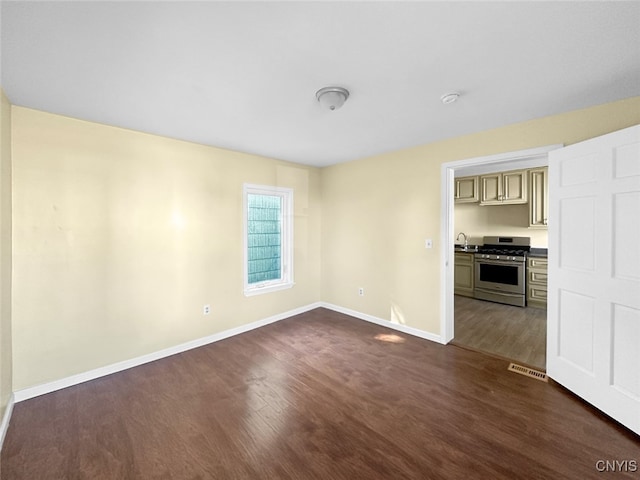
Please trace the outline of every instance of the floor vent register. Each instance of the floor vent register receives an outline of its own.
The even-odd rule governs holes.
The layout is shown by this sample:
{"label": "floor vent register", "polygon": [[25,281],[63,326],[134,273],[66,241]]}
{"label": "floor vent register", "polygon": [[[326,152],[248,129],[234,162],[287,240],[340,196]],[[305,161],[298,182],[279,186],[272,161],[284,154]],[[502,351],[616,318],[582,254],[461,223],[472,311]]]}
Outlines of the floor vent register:
{"label": "floor vent register", "polygon": [[523,375],[545,382],[549,382],[546,373],[526,367],[514,363],[510,363],[508,370]]}

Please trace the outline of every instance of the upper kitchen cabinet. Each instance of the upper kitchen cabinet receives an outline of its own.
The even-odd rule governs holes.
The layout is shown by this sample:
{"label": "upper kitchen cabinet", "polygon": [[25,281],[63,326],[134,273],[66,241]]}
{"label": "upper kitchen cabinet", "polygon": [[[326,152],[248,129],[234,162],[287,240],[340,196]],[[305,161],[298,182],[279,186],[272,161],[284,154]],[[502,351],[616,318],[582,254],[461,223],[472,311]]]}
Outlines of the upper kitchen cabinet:
{"label": "upper kitchen cabinet", "polygon": [[527,170],[517,170],[490,174],[480,176],[480,205],[493,205],[522,204],[527,203],[528,199],[527,192]]}
{"label": "upper kitchen cabinet", "polygon": [[547,228],[548,210],[548,167],[541,167],[541,168],[529,170],[529,187],[530,191],[529,224],[530,228]]}
{"label": "upper kitchen cabinet", "polygon": [[460,177],[455,179],[455,203],[474,203],[479,201],[478,183],[479,184],[478,176],[471,176],[469,177]]}

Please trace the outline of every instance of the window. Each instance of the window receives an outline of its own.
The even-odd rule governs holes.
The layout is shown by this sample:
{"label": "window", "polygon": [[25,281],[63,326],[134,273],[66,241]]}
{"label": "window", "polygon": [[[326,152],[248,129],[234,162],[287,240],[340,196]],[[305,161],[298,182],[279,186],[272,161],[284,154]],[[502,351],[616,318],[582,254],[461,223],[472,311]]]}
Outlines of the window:
{"label": "window", "polygon": [[293,218],[292,214],[293,190],[286,188],[252,185],[245,184],[243,189],[244,205],[244,295],[249,296],[292,287],[293,283],[293,256],[292,229]]}

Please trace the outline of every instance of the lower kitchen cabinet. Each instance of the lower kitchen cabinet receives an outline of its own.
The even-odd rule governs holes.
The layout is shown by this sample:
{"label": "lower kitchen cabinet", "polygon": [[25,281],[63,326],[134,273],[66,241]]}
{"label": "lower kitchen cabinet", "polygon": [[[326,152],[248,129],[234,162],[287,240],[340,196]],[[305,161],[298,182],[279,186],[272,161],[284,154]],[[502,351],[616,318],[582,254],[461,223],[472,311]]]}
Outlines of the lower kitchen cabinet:
{"label": "lower kitchen cabinet", "polygon": [[454,293],[460,295],[471,297],[473,297],[474,285],[474,253],[468,253],[456,252],[455,255],[454,282]]}
{"label": "lower kitchen cabinet", "polygon": [[541,308],[547,308],[547,272],[548,262],[547,258],[535,257],[527,257],[527,306]]}

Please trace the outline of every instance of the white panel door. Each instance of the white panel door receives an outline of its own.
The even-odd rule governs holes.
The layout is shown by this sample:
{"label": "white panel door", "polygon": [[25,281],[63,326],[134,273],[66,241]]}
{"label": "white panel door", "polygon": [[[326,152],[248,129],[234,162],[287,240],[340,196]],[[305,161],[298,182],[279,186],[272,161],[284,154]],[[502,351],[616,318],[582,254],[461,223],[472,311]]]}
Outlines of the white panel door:
{"label": "white panel door", "polygon": [[640,125],[550,152],[549,157],[549,213],[548,320],[547,371],[549,376],[627,427],[640,435]]}

